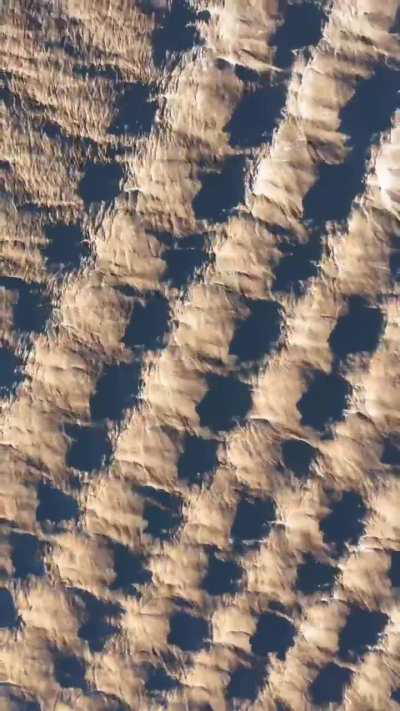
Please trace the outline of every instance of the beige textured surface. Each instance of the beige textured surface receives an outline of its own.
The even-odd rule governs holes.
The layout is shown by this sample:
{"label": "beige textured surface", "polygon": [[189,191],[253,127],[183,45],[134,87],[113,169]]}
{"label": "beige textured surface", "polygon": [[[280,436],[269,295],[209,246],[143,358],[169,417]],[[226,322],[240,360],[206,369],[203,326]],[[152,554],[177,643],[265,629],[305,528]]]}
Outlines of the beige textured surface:
{"label": "beige textured surface", "polygon": [[[318,46],[298,53],[287,77],[286,104],[272,140],[242,151],[232,148],[225,128],[247,88],[234,71],[235,62],[262,73],[263,82],[278,73],[272,39],[288,8],[278,0],[199,0],[195,9],[209,11],[211,19],[196,22],[204,43],[180,55],[164,70],[153,63],[152,32],[159,19],[131,0],[9,0],[2,4],[0,55],[3,91],[0,106],[1,198],[0,275],[38,284],[53,306],[44,333],[22,334],[13,321],[18,290],[10,283],[0,287],[0,344],[22,358],[23,379],[15,392],[0,401],[0,585],[11,593],[19,619],[14,628],[0,628],[0,710],[33,708],[45,711],[111,711],[119,709],[226,710],[231,709],[313,711],[310,687],[320,668],[337,657],[340,635],[352,603],[388,614],[383,637],[359,662],[345,664],[355,671],[340,707],[348,711],[379,711],[400,708],[390,695],[400,684],[399,598],[389,579],[390,551],[400,550],[398,468],[382,463],[383,440],[400,428],[400,292],[388,269],[393,236],[399,237],[400,115],[393,114],[389,130],[375,137],[362,188],[346,219],[322,225],[323,251],[318,272],[300,295],[273,290],[282,229],[299,245],[311,239],[302,204],[323,163],[342,163],[350,149],[339,116],[363,79],[372,75],[378,64],[400,62],[400,44],[392,29],[399,7],[398,0],[337,0],[326,4],[327,20]],[[343,420],[333,425],[331,438],[302,423],[298,405],[313,370],[330,373],[334,363],[329,338],[351,295],[359,295],[380,309],[385,321],[376,352],[351,357],[341,369],[352,390]],[[68,425],[91,426],[90,402],[105,367],[134,361],[141,362],[141,394],[137,406],[126,409],[121,420],[105,422],[112,448],[110,464],[88,474],[68,466]],[[357,545],[344,549],[332,594],[303,595],[296,590],[296,570],[308,552],[331,564],[334,560],[318,526],[341,491],[358,491],[367,509],[364,534]],[[297,634],[284,660],[271,654],[268,672],[255,700],[227,699],[230,676],[238,666],[254,664],[251,642],[259,618],[275,600],[283,604]],[[76,64],[118,68],[122,81],[151,83],[159,105],[150,135],[116,137],[109,133],[119,83],[103,76],[79,77]],[[238,323],[249,315],[245,298],[277,301],[285,317],[281,341],[256,369],[243,368],[229,349]],[[245,156],[245,198],[235,212],[219,223],[197,219],[192,206],[204,173],[239,152]],[[210,374],[239,376],[251,388],[251,406],[245,420],[228,431],[213,432],[200,418],[197,407],[207,392]],[[91,251],[79,269],[60,278],[49,269],[43,254],[46,223],[81,224]],[[134,305],[156,293],[168,299],[171,319],[163,342],[156,351],[130,348],[124,341]],[[182,240],[193,233],[206,235],[209,260],[185,291],[166,282],[165,231]],[[274,498],[277,521],[259,545],[236,552],[231,530],[241,495]],[[119,193],[112,201],[85,205],[79,187],[87,159],[108,163],[114,148],[123,173]],[[147,533],[145,485],[176,495],[182,502],[182,524],[169,541]],[[191,485],[178,476],[178,464],[188,434],[218,441],[218,465],[205,483]],[[197,652],[185,652],[169,641],[171,615],[180,608],[204,618],[209,626],[209,643]],[[237,593],[211,596],[203,588],[211,545],[241,566],[243,573]],[[77,500],[79,517],[53,526],[37,519],[40,485],[45,481]],[[142,557],[148,573],[136,596],[115,587],[117,544]],[[300,480],[282,467],[281,441],[302,437],[318,450],[309,478]],[[102,618],[115,626],[101,650],[91,650],[80,629],[91,620],[86,594],[117,607]],[[58,655],[75,655],[86,664],[84,689],[62,687],[53,668]],[[22,534],[34,536],[44,573],[19,576],[15,550]],[[181,685],[167,694],[151,695],[146,687],[150,667],[164,667]],[[46,120],[61,129],[52,136],[42,132]]]}

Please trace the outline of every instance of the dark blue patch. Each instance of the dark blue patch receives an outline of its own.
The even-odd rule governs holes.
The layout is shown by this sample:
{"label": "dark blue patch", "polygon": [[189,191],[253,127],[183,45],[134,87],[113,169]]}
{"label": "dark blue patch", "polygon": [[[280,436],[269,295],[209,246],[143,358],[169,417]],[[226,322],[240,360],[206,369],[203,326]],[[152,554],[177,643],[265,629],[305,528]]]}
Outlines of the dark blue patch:
{"label": "dark blue patch", "polygon": [[353,200],[362,189],[365,172],[364,168],[370,144],[376,134],[389,128],[392,115],[398,104],[398,91],[400,87],[400,73],[381,64],[370,79],[361,80],[354,95],[341,112],[341,130],[349,136],[352,150],[345,162],[340,165],[321,165],[319,179],[306,196],[304,202],[304,214],[306,218],[313,219],[319,223],[329,220],[343,220],[347,218]]}
{"label": "dark blue patch", "polygon": [[170,315],[170,311],[168,302],[161,294],[153,294],[143,306],[139,301],[135,303],[130,320],[125,334],[124,341],[125,345],[131,348],[140,347],[150,350],[156,350],[162,346],[164,337],[167,331]]}
{"label": "dark blue patch", "polygon": [[72,71],[74,75],[84,79],[91,79],[102,78],[114,82],[118,82],[122,80],[122,75],[120,70],[118,67],[111,65],[107,65],[92,64],[86,65],[78,63],[74,65]]}
{"label": "dark blue patch", "polygon": [[80,627],[78,631],[78,637],[88,642],[89,647],[92,652],[99,652],[103,650],[106,643],[111,637],[118,632],[118,627],[114,622],[119,619],[122,612],[122,607],[118,604],[101,600],[84,590],[76,590],[75,592],[84,604],[85,608],[84,612],[85,622]]}
{"label": "dark blue patch", "polygon": [[355,545],[363,533],[365,527],[364,520],[367,510],[361,496],[355,492],[351,491],[344,492],[340,500],[333,504],[331,511],[320,523],[320,528],[323,534],[324,541],[329,544],[335,544],[338,552],[341,556],[346,543]]}
{"label": "dark blue patch", "polygon": [[306,282],[311,278],[317,276],[318,272],[318,264],[321,258],[322,252],[321,240],[312,238],[307,244],[282,244],[281,247],[284,255],[279,262],[275,270],[273,289],[275,291],[293,292],[298,296],[302,294],[306,287]]}
{"label": "dark blue patch", "polygon": [[304,558],[304,562],[299,566],[297,572],[296,589],[306,595],[315,593],[320,590],[327,591],[331,590],[338,572],[337,568],[317,561],[311,554],[306,554]]}
{"label": "dark blue patch", "polygon": [[[235,67],[235,73],[238,78],[245,83],[253,82],[259,82],[260,76],[258,72],[254,70],[244,66],[236,64]],[[231,64],[225,63],[229,66]],[[225,60],[219,60],[223,62]],[[223,66],[220,68],[224,68]]]}
{"label": "dark blue patch", "polygon": [[282,442],[281,447],[283,461],[284,465],[294,473],[296,477],[303,478],[308,475],[311,463],[316,456],[317,450],[308,443],[302,440],[294,439],[290,439]]}
{"label": "dark blue patch", "polygon": [[120,165],[116,163],[104,164],[100,163],[88,162],[85,168],[85,173],[79,184],[79,194],[83,200],[88,205],[94,202],[111,201],[121,192],[120,185],[123,175],[123,171]]}
{"label": "dark blue patch", "polygon": [[317,182],[306,195],[303,205],[304,209],[304,219],[313,220],[320,223],[330,220],[345,220],[350,212],[351,205],[356,195],[361,191],[364,172],[364,161],[354,161],[354,153],[349,156],[344,163],[337,165],[321,165],[319,171],[319,178]]}
{"label": "dark blue patch", "polygon": [[17,615],[13,599],[10,593],[7,589],[2,587],[0,590],[0,628],[12,628],[16,625],[17,619]]}
{"label": "dark blue patch", "polygon": [[7,348],[3,347],[0,350],[0,397],[6,397],[9,395],[14,393],[16,388],[22,380],[22,374],[21,370],[22,362],[14,353]]}
{"label": "dark blue patch", "polygon": [[157,108],[157,102],[151,99],[152,90],[149,86],[140,82],[124,85],[117,101],[116,115],[111,124],[108,132],[115,135],[120,135],[127,134],[136,136],[148,134],[151,130]]}
{"label": "dark blue patch", "polygon": [[239,565],[231,560],[224,560],[219,557],[214,549],[209,553],[208,570],[202,584],[203,589],[209,594],[213,596],[227,594],[233,594],[238,591],[240,582],[243,572]]}
{"label": "dark blue patch", "polygon": [[245,163],[243,158],[239,156],[235,156],[225,160],[220,171],[204,172],[200,178],[203,185],[193,200],[192,206],[196,219],[203,220],[209,220],[212,222],[222,222],[226,220],[233,209],[243,201],[244,197],[244,180],[243,176]]}
{"label": "dark blue patch", "polygon": [[21,331],[38,333],[42,333],[45,329],[46,325],[51,313],[51,305],[48,298],[39,287],[30,286],[26,286],[20,290],[18,301],[14,308],[14,323],[16,328]]}
{"label": "dark blue patch", "polygon": [[27,693],[11,683],[0,683],[0,699],[5,700],[5,709],[12,709],[12,711],[42,711],[41,707],[38,702],[32,700],[32,697],[29,693],[30,700],[27,699]]}
{"label": "dark blue patch", "polygon": [[166,693],[180,686],[180,684],[178,680],[168,675],[166,671],[161,667],[157,667],[150,670],[145,684],[146,691],[152,696],[158,695],[160,693]]}
{"label": "dark blue patch", "polygon": [[397,438],[392,439],[390,438],[385,438],[381,459],[381,462],[384,464],[394,466],[400,466],[400,441],[397,440]]}
{"label": "dark blue patch", "polygon": [[99,469],[108,463],[111,455],[111,446],[106,429],[99,427],[90,427],[75,425],[67,425],[65,428],[66,433],[73,440],[67,453],[66,462],[68,466],[84,471],[90,472]]}
{"label": "dark blue patch", "polygon": [[231,531],[231,536],[235,545],[241,547],[242,544],[248,545],[257,545],[258,542],[266,538],[270,531],[271,525],[276,520],[276,508],[275,503],[271,498],[263,499],[251,499],[243,498],[238,505]]}
{"label": "dark blue patch", "polygon": [[352,677],[353,672],[349,669],[339,666],[334,663],[330,663],[321,669],[318,675],[310,687],[310,695],[313,703],[319,706],[324,706],[332,703],[339,704],[343,701],[344,691],[344,687],[348,685]]}
{"label": "dark blue patch", "polygon": [[368,649],[376,644],[379,636],[387,625],[388,619],[387,615],[381,612],[373,611],[355,606],[351,606],[345,625],[340,634],[339,641],[339,654],[340,658],[346,661],[355,661],[364,655]]}
{"label": "dark blue patch", "polygon": [[52,139],[56,139],[61,142],[67,141],[68,140],[64,134],[59,124],[52,121],[47,120],[40,123],[40,131],[48,137]]}
{"label": "dark blue patch", "polygon": [[89,245],[84,241],[84,237],[80,228],[78,225],[68,225],[59,223],[45,225],[44,230],[46,237],[49,241],[47,245],[43,248],[43,253],[50,269],[72,270],[80,267],[82,260],[88,257],[90,253]]}
{"label": "dark blue patch", "polygon": [[271,600],[269,603],[269,608],[271,611],[278,612],[285,614],[287,612],[287,608],[279,601],[275,600]]}
{"label": "dark blue patch", "polygon": [[186,0],[172,0],[171,6],[168,12],[158,13],[158,19],[157,26],[152,35],[153,47],[153,55],[154,63],[160,67],[166,62],[171,54],[182,53],[200,44],[201,38],[196,26],[196,20],[207,20],[209,13],[197,13],[189,4]]}
{"label": "dark blue patch", "polygon": [[400,703],[400,688],[398,688],[394,690],[391,695],[391,699],[392,699],[397,702]]}
{"label": "dark blue patch", "polygon": [[19,331],[39,333],[43,332],[51,312],[51,305],[48,297],[38,284],[29,284],[21,279],[12,277],[2,277],[0,280],[0,287],[4,287],[18,292],[18,299],[13,309],[14,325]]}
{"label": "dark blue patch", "polygon": [[394,112],[399,106],[398,91],[400,87],[400,76],[398,71],[383,63],[378,65],[374,73],[370,78],[361,80],[358,84],[355,93],[350,101],[346,104],[341,113],[341,130],[350,136],[353,144],[365,147],[369,144],[373,135],[379,132],[386,131],[390,126],[391,119]]}
{"label": "dark blue patch", "polygon": [[193,435],[186,435],[184,442],[184,449],[178,461],[177,465],[179,478],[185,480],[190,484],[199,483],[203,481],[207,474],[211,473],[216,467],[218,462],[217,458],[218,442],[214,440],[206,440]]}
{"label": "dark blue patch", "polygon": [[151,582],[152,577],[150,572],[144,567],[144,557],[138,554],[134,553],[125,546],[116,542],[113,546],[114,563],[115,579],[111,587],[112,590],[122,589],[126,593],[138,596],[138,592],[137,587]]}
{"label": "dark blue patch", "polygon": [[42,547],[38,539],[33,535],[25,533],[16,533],[12,532],[10,535],[11,557],[12,563],[14,567],[14,576],[19,579],[25,579],[31,575],[40,576],[44,576],[44,569],[42,557]]}
{"label": "dark blue patch", "polygon": [[246,384],[231,376],[224,376],[210,375],[207,379],[209,388],[200,403],[197,405],[196,410],[200,418],[200,425],[208,427],[215,432],[222,431],[228,431],[232,429],[245,418],[251,406],[252,402],[250,387]]}
{"label": "dark blue patch", "polygon": [[39,502],[36,512],[36,518],[38,522],[50,521],[55,524],[59,524],[61,521],[76,520],[79,514],[79,508],[77,502],[72,496],[68,495],[61,491],[46,483],[40,482],[37,490]]}
{"label": "dark blue patch", "polygon": [[400,551],[391,551],[391,563],[390,568],[388,572],[388,576],[390,580],[392,587],[400,587]]}
{"label": "dark blue patch", "polygon": [[150,499],[156,503],[160,506],[173,510],[177,513],[181,507],[181,501],[180,497],[162,489],[158,489],[150,486],[139,486],[136,491],[143,496]]}
{"label": "dark blue patch", "polygon": [[315,371],[311,382],[307,390],[297,403],[297,408],[301,415],[301,424],[312,427],[317,430],[323,431],[327,425],[334,423],[343,419],[343,414],[351,392],[351,386],[347,381],[338,375],[330,374],[326,374],[320,371]]}
{"label": "dark blue patch", "polygon": [[78,688],[83,690],[86,688],[85,673],[85,664],[83,660],[71,655],[58,654],[55,659],[54,664],[54,673],[56,681],[64,688]]}
{"label": "dark blue patch", "polygon": [[384,321],[381,311],[377,308],[370,307],[365,300],[359,297],[350,297],[349,302],[348,313],[338,319],[337,323],[329,338],[329,344],[334,355],[339,359],[343,359],[350,354],[355,353],[366,352],[370,354],[376,351],[383,328]]}
{"label": "dark blue patch", "polygon": [[206,620],[200,617],[194,616],[184,612],[178,612],[173,614],[170,620],[170,631],[168,637],[168,644],[176,645],[184,651],[194,652],[199,650],[205,646],[209,633],[209,628]]}
{"label": "dark blue patch", "polygon": [[156,538],[163,540],[170,540],[176,533],[182,523],[182,503],[180,498],[162,490],[153,489],[152,487],[141,487],[138,491],[148,499],[144,505],[143,516],[147,522],[147,526],[145,532]]}
{"label": "dark blue patch", "polygon": [[229,351],[231,354],[236,356],[243,362],[255,361],[260,359],[271,352],[277,344],[281,335],[283,318],[283,312],[281,307],[276,301],[261,300],[247,300],[246,303],[250,310],[250,315],[244,320],[239,322],[232,340]]}
{"label": "dark blue patch", "polygon": [[241,666],[234,670],[230,677],[230,681],[227,690],[227,695],[228,699],[247,699],[253,701],[257,698],[258,694],[264,683],[265,679],[265,667],[260,665],[259,667],[247,667]]}
{"label": "dark blue patch", "polygon": [[392,251],[389,258],[389,268],[391,273],[392,279],[396,282],[400,280],[400,237],[393,237],[391,241],[391,245]]}
{"label": "dark blue patch", "polygon": [[280,67],[286,68],[292,63],[293,57],[292,51],[304,47],[311,45],[317,45],[321,37],[322,31],[322,24],[325,16],[319,7],[309,2],[304,2],[301,4],[291,4],[286,7],[286,13],[285,20],[276,33],[271,43],[276,46],[275,64]]}
{"label": "dark blue patch", "polygon": [[97,383],[96,390],[90,400],[90,407],[91,417],[96,421],[102,421],[107,419],[120,421],[126,409],[130,408],[137,404],[141,381],[141,366],[137,361],[129,364],[115,364],[110,366],[106,366]]}
{"label": "dark blue patch", "polygon": [[270,612],[267,612],[260,616],[255,633],[251,638],[251,645],[253,653],[264,656],[270,653],[275,653],[279,659],[284,660],[288,650],[294,643],[294,639],[296,631],[294,626],[286,618]]}
{"label": "dark blue patch", "polygon": [[400,277],[400,254],[396,252],[391,255],[389,259],[389,266],[392,278],[396,281],[399,281]]}
{"label": "dark blue patch", "polygon": [[281,85],[269,85],[269,86],[245,92],[231,118],[224,128],[229,135],[230,146],[237,148],[245,148],[256,147],[270,139],[274,129],[277,125],[285,102],[285,87]]}
{"label": "dark blue patch", "polygon": [[200,236],[192,236],[194,237],[182,238],[175,241],[173,247],[164,252],[163,258],[167,265],[165,279],[174,287],[179,289],[185,287],[193,278],[197,270],[200,270],[210,258],[204,250],[204,239]]}

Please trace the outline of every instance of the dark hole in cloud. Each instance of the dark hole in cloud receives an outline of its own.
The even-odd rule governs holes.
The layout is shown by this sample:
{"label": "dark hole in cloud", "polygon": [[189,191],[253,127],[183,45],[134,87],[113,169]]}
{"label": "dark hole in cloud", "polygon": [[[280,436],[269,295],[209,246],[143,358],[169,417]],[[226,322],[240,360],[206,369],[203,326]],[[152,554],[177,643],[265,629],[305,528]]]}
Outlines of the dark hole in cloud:
{"label": "dark hole in cloud", "polygon": [[17,291],[17,299],[13,311],[14,324],[16,329],[23,332],[31,333],[40,333],[44,331],[51,312],[51,303],[49,298],[42,287],[38,284],[27,283],[21,279],[12,277],[2,277],[0,280],[0,287]]}
{"label": "dark hole in cloud", "polygon": [[134,305],[131,317],[125,334],[124,341],[125,345],[131,348],[140,347],[149,350],[156,350],[162,346],[165,335],[167,331],[170,315],[168,300],[160,294],[156,294],[148,298],[144,305],[138,301]]}
{"label": "dark hole in cloud", "polygon": [[86,64],[75,63],[72,69],[73,74],[87,80],[99,78],[105,79],[110,81],[117,82],[122,80],[122,75],[120,69],[116,66],[105,64],[106,65],[94,64]]}
{"label": "dark hole in cloud", "polygon": [[151,87],[141,82],[136,82],[132,84],[126,84],[121,87],[116,107],[116,114],[109,128],[109,133],[116,135],[121,135],[125,134],[134,135],[144,135],[149,133],[152,127],[157,109],[157,102],[152,99],[152,91]]}
{"label": "dark hole in cloud", "polygon": [[170,620],[170,631],[168,637],[168,643],[179,647],[184,651],[198,651],[205,646],[209,633],[209,629],[207,621],[200,617],[191,615],[184,612],[178,612],[173,614]]}
{"label": "dark hole in cloud", "polygon": [[[160,67],[165,64],[169,57],[173,54],[180,54],[185,52],[200,44],[201,42],[200,34],[196,25],[196,20],[203,20],[207,21],[210,14],[206,11],[197,13],[186,0],[173,0],[168,11],[157,13],[157,19],[156,28],[153,32],[152,38],[153,46],[153,58],[156,65]],[[155,3],[151,2],[152,7],[147,8],[150,10],[154,8]]]}
{"label": "dark hole in cloud", "polygon": [[396,588],[400,586],[400,551],[391,551],[391,560],[390,567],[388,572],[388,576],[390,580],[392,586]]}
{"label": "dark hole in cloud", "polygon": [[143,517],[147,522],[147,526],[145,532],[156,538],[163,540],[169,540],[175,535],[182,523],[182,503],[180,497],[171,494],[162,490],[153,489],[152,487],[141,487],[138,491],[147,498],[143,510]]}
{"label": "dark hole in cloud", "polygon": [[40,333],[44,331],[51,312],[51,306],[49,298],[46,295],[39,287],[27,287],[20,290],[18,301],[14,309],[14,321],[16,328],[22,331],[29,332]]}
{"label": "dark hole in cloud", "polygon": [[351,392],[351,387],[347,381],[339,375],[333,374],[326,374],[320,371],[314,371],[309,387],[297,403],[297,407],[301,415],[301,423],[306,426],[309,426],[319,431],[323,431],[327,425],[334,423],[343,419],[344,415],[344,411]]}
{"label": "dark hole in cloud", "polygon": [[13,684],[0,682],[0,707],[2,704],[5,711],[42,711],[38,702],[34,700],[33,695]]}
{"label": "dark hole in cloud", "polygon": [[244,197],[244,159],[238,155],[225,160],[219,171],[204,172],[200,177],[202,185],[199,191],[193,200],[192,206],[196,219],[203,220],[208,220],[212,222],[221,222],[225,221],[233,209],[243,201]]}
{"label": "dark hole in cloud", "polygon": [[209,428],[216,433],[221,430],[229,431],[239,422],[245,418],[251,406],[252,401],[250,387],[246,384],[232,376],[221,376],[211,375],[207,377],[208,385],[208,390],[201,401],[196,408],[200,418],[200,424]]}
{"label": "dark hole in cloud", "polygon": [[203,589],[209,594],[213,596],[236,593],[239,588],[239,585],[243,572],[239,565],[233,560],[225,560],[221,558],[216,550],[210,550],[207,573],[202,583]]}
{"label": "dark hole in cloud", "polygon": [[196,235],[195,236],[179,239],[174,242],[172,247],[164,252],[163,258],[167,265],[166,273],[164,278],[174,287],[180,289],[186,286],[193,279],[196,272],[201,269],[211,259],[205,250],[204,238]]}
{"label": "dark hole in cloud", "polygon": [[398,91],[400,86],[399,73],[382,64],[376,68],[371,78],[361,80],[358,84],[354,95],[341,112],[341,131],[348,135],[350,140],[351,152],[341,165],[321,165],[318,182],[310,189],[304,200],[304,216],[319,223],[329,220],[345,220],[349,214],[352,202],[362,189],[365,171],[365,163],[370,145],[375,135],[389,128],[392,115],[398,104]]}
{"label": "dark hole in cloud", "polygon": [[346,623],[339,636],[339,657],[345,661],[353,661],[363,656],[369,647],[376,645],[379,636],[383,631],[388,621],[387,615],[381,612],[370,610],[356,606],[352,606],[349,611]]}
{"label": "dark hole in cloud", "polygon": [[17,619],[17,615],[16,610],[13,599],[10,592],[4,587],[0,587],[0,628],[12,628],[16,625]]}
{"label": "dark hole in cloud", "polygon": [[352,297],[349,301],[347,313],[339,318],[329,338],[329,344],[334,355],[340,359],[344,359],[350,354],[364,352],[371,354],[376,350],[383,328],[384,323],[382,313],[378,308],[369,306],[365,300],[359,297]]}
{"label": "dark hole in cloud", "polygon": [[[258,82],[260,78],[259,72],[248,67],[242,65],[236,64],[235,67],[235,73],[238,78],[245,83],[252,82]],[[219,60],[223,63],[225,63],[224,60]],[[231,65],[227,62],[228,66]],[[222,65],[221,68],[225,68]]]}
{"label": "dark hole in cloud", "polygon": [[248,300],[246,303],[250,310],[249,316],[238,323],[229,350],[230,353],[237,356],[242,362],[255,361],[270,353],[278,343],[282,331],[283,313],[282,309],[279,304],[273,301],[263,300]]}
{"label": "dark hole in cloud", "polygon": [[102,163],[88,162],[85,168],[85,172],[79,184],[79,194],[83,200],[88,205],[95,202],[112,201],[121,191],[120,186],[123,175],[123,171],[121,167],[118,163],[109,163],[111,164]]}
{"label": "dark hole in cloud", "polygon": [[124,545],[116,542],[113,546],[115,579],[111,587],[112,591],[121,589],[128,594],[132,594],[137,597],[138,595],[138,587],[150,582],[152,578],[151,574],[145,567],[145,562],[143,556],[132,551]]}
{"label": "dark hole in cloud", "polygon": [[9,349],[5,347],[0,347],[0,397],[6,397],[13,394],[19,384],[22,380],[22,361]]}
{"label": "dark hole in cloud", "polygon": [[[229,135],[230,146],[237,148],[245,148],[256,147],[271,139],[273,131],[277,125],[285,102],[285,86],[277,84],[246,90],[231,118],[224,128]],[[242,68],[240,75],[243,80],[244,73]]]}
{"label": "dark hole in cloud", "polygon": [[217,458],[218,442],[215,440],[206,440],[200,437],[193,435],[186,435],[184,442],[184,447],[178,461],[178,475],[180,479],[185,480],[190,484],[200,483],[204,481],[207,474],[210,474],[216,467],[218,462]]}
{"label": "dark hole in cloud", "polygon": [[66,654],[66,655],[58,653],[54,662],[54,674],[57,681],[62,688],[78,688],[82,690],[86,688],[85,673],[85,664],[83,660],[78,658],[75,656]]}
{"label": "dark hole in cloud", "polygon": [[251,499],[244,496],[239,502],[236,512],[231,531],[231,536],[236,547],[241,547],[243,544],[247,546],[257,545],[257,543],[266,538],[270,531],[271,525],[275,520],[276,516],[276,508],[275,503],[271,498],[261,499]]}
{"label": "dark hole in cloud", "polygon": [[13,532],[10,534],[11,558],[14,568],[14,574],[17,579],[27,579],[30,575],[39,576],[44,576],[44,568],[42,556],[42,546],[39,540],[33,535],[26,533],[19,533]]}
{"label": "dark hole in cloud", "polygon": [[322,252],[322,247],[320,239],[312,237],[307,244],[281,244],[280,248],[283,253],[283,255],[275,269],[275,274],[273,286],[274,291],[292,292],[299,297],[305,290],[308,280],[318,275],[318,264],[321,258]]}
{"label": "dark hole in cloud", "polygon": [[384,464],[394,466],[400,466],[400,440],[398,440],[397,436],[393,437],[393,436],[385,439],[383,447],[381,458],[381,462]]}
{"label": "dark hole in cloud", "polygon": [[286,6],[284,21],[275,34],[272,40],[272,44],[276,46],[275,63],[282,68],[287,68],[293,61],[293,50],[311,45],[315,45],[319,42],[322,32],[322,26],[325,16],[321,9],[314,4],[309,2],[304,2],[300,4],[290,4]]}
{"label": "dark hole in cloud", "polygon": [[88,643],[89,647],[92,652],[99,652],[103,650],[105,645],[110,638],[118,632],[118,621],[122,611],[120,604],[104,601],[83,590],[75,590],[77,598],[84,604],[84,620],[78,631],[79,638],[84,640]]}
{"label": "dark hole in cloud", "polygon": [[68,271],[79,268],[83,260],[89,256],[90,250],[79,225],[69,225],[58,223],[45,225],[44,230],[48,243],[43,249],[43,253],[50,269],[55,270],[59,269]]}
{"label": "dark hole in cloud", "polygon": [[325,591],[331,590],[338,572],[337,568],[333,566],[319,562],[310,554],[306,554],[303,563],[299,565],[297,572],[296,589],[306,595],[315,593],[320,590]]}
{"label": "dark hole in cloud", "polygon": [[111,454],[111,445],[106,430],[101,427],[94,427],[75,425],[65,425],[65,431],[72,441],[68,450],[66,460],[67,466],[75,468],[84,471],[91,472],[99,469],[109,461]]}
{"label": "dark hole in cloud", "polygon": [[346,668],[339,666],[334,663],[330,663],[321,669],[318,675],[311,685],[310,690],[311,699],[313,703],[319,706],[324,706],[331,703],[342,703],[344,695],[344,689],[350,682],[353,672]]}
{"label": "dark hole in cloud", "polygon": [[145,685],[147,691],[151,696],[155,696],[161,693],[167,693],[175,689],[180,685],[178,680],[172,677],[161,667],[154,667],[149,670]]}
{"label": "dark hole in cloud", "polygon": [[393,691],[391,695],[391,699],[399,703],[400,703],[400,687]]}
{"label": "dark hole in cloud", "polygon": [[37,491],[39,502],[36,512],[36,518],[38,522],[50,521],[56,525],[63,521],[76,520],[79,514],[79,509],[78,504],[74,498],[49,484],[40,481]]}
{"label": "dark hole in cloud", "polygon": [[137,361],[127,364],[123,363],[110,365],[105,367],[97,383],[95,392],[90,399],[90,408],[91,416],[94,421],[102,421],[108,419],[118,421],[122,419],[125,410],[137,404],[141,381],[141,365]]}
{"label": "dark hole in cloud", "polygon": [[251,638],[251,647],[254,654],[264,656],[270,653],[275,653],[279,659],[284,660],[288,649],[293,645],[296,631],[294,626],[286,618],[274,613],[269,612],[261,615],[258,621],[255,634]]}
{"label": "dark hole in cloud", "polygon": [[281,446],[282,456],[284,465],[295,474],[295,476],[301,479],[307,476],[312,462],[317,454],[317,450],[307,442],[299,439],[289,439],[282,441]]}
{"label": "dark hole in cloud", "polygon": [[239,666],[232,672],[227,690],[227,695],[228,699],[247,699],[251,701],[255,701],[265,680],[265,670],[264,665],[254,665],[253,667]]}
{"label": "dark hole in cloud", "polygon": [[346,543],[355,545],[363,533],[365,526],[364,520],[367,510],[362,498],[358,493],[351,491],[345,491],[337,502],[333,503],[330,512],[320,523],[320,528],[323,534],[324,541],[329,544],[335,544],[338,553],[342,554]]}

